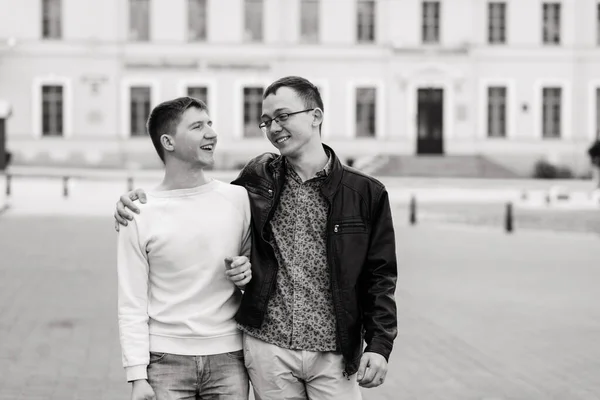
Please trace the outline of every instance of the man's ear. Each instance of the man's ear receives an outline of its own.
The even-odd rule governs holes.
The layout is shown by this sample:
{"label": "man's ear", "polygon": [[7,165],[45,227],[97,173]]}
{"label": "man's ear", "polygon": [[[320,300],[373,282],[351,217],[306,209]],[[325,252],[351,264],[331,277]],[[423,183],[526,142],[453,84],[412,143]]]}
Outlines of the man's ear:
{"label": "man's ear", "polygon": [[161,144],[165,150],[170,152],[174,151],[175,143],[173,137],[169,135],[165,134],[161,135],[160,140]]}
{"label": "man's ear", "polygon": [[323,116],[324,118],[323,111],[319,108],[318,107],[314,109],[313,114],[313,126],[319,126],[323,121]]}

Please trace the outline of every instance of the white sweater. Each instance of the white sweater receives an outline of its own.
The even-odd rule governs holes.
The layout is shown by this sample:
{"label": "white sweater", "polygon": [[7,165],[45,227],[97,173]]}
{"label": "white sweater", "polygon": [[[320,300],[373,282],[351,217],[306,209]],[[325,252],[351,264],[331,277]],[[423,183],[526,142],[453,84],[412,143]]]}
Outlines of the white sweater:
{"label": "white sweater", "polygon": [[196,188],[165,191],[147,192],[148,202],[144,204],[138,203],[141,212],[125,227],[121,227],[118,240],[118,315],[123,364],[126,370],[127,380],[146,379],[150,351],[184,355],[210,355],[240,350],[242,346],[241,335],[236,326],[234,316],[239,306],[241,293],[226,277],[224,259],[231,256],[250,255],[250,207],[247,193],[244,188],[213,180]]}

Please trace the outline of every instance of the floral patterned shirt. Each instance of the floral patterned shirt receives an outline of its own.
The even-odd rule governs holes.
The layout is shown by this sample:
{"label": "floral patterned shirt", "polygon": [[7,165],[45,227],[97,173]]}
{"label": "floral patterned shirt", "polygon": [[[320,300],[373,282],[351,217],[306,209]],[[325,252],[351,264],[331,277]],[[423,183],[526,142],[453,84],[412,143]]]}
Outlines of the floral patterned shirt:
{"label": "floral patterned shirt", "polygon": [[252,336],[280,347],[296,350],[319,351],[337,351],[336,324],[334,313],[330,273],[326,249],[326,234],[329,206],[327,201],[320,190],[322,183],[331,170],[331,155],[324,169],[318,172],[315,177],[303,182],[286,159],[286,177],[279,203],[270,222],[272,233],[272,243],[279,266],[274,293],[270,299],[262,326],[258,328],[239,326],[242,330]]}

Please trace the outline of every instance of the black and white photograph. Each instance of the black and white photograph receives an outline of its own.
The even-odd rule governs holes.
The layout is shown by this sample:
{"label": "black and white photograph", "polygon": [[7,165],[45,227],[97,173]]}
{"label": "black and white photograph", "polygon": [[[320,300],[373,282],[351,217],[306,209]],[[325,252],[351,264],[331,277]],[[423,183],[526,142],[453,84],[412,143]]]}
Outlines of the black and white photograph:
{"label": "black and white photograph", "polygon": [[0,400],[600,400],[600,0],[0,0]]}

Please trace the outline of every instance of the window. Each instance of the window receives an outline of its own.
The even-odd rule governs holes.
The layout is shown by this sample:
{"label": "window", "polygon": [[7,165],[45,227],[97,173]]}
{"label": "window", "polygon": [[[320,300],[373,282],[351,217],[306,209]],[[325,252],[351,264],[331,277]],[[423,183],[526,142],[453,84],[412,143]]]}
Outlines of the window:
{"label": "window", "polygon": [[206,0],[188,0],[188,41],[202,41],[206,40],[207,34],[207,4]]}
{"label": "window", "polygon": [[144,86],[135,86],[130,88],[130,132],[131,136],[142,136],[146,135],[146,123],[150,114],[151,102],[151,88]]}
{"label": "window", "polygon": [[542,129],[543,129],[542,136],[545,138],[561,138],[561,105],[562,89],[554,87],[552,88],[543,88],[543,92]]}
{"label": "window", "polygon": [[426,44],[435,44],[440,42],[440,5],[439,1],[424,1],[422,4],[422,42]]}
{"label": "window", "polygon": [[487,128],[488,136],[489,137],[501,138],[506,137],[507,103],[507,91],[506,87],[489,87],[487,92],[488,96]]}
{"label": "window", "polygon": [[561,7],[560,3],[543,3],[543,44],[560,44],[560,40],[561,11]]}
{"label": "window", "polygon": [[595,129],[596,127],[595,137],[600,140],[600,88],[596,88],[595,104],[596,110],[596,124]]}
{"label": "window", "polygon": [[597,44],[600,45],[600,3],[598,3],[597,6],[596,14],[597,36]]}
{"label": "window", "polygon": [[63,86],[57,85],[44,85],[42,88],[42,136],[63,136]]}
{"label": "window", "polygon": [[149,12],[149,0],[129,0],[129,39],[132,41],[149,41],[149,35],[150,26],[149,20],[150,16]]}
{"label": "window", "polygon": [[197,86],[193,87],[188,87],[187,91],[187,95],[194,98],[198,99],[202,101],[208,106],[208,88],[203,86]]}
{"label": "window", "polygon": [[300,13],[301,17],[300,24],[300,35],[301,41],[308,43],[314,43],[318,42],[319,34],[319,0],[302,0],[300,6]]}
{"label": "window", "polygon": [[375,137],[376,133],[376,88],[356,88],[356,137]]}
{"label": "window", "polygon": [[61,0],[42,0],[42,37],[46,39],[60,39],[62,35],[61,28]]}
{"label": "window", "polygon": [[264,89],[261,87],[247,87],[243,89],[244,101],[244,123],[243,134],[245,138],[264,137],[259,125],[261,122],[260,117],[262,113],[262,98]]}
{"label": "window", "polygon": [[375,1],[371,0],[358,0],[357,5],[357,42],[364,43],[374,42],[375,38]]}
{"label": "window", "polygon": [[263,40],[263,0],[245,0],[245,40],[249,42],[259,42]]}
{"label": "window", "polygon": [[488,43],[493,44],[501,44],[506,43],[506,3],[502,2],[493,2],[488,4]]}

